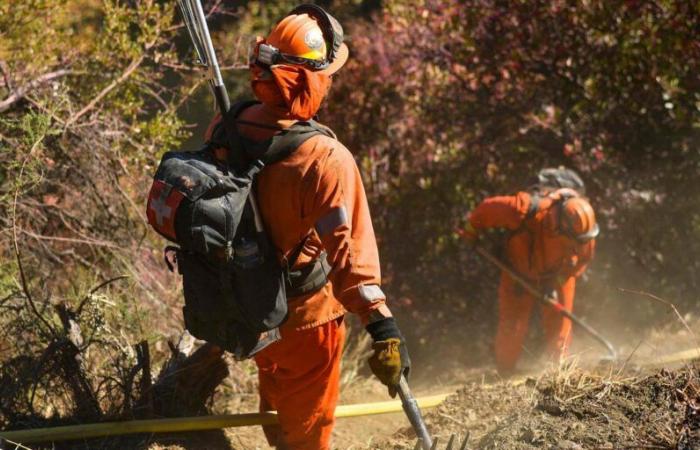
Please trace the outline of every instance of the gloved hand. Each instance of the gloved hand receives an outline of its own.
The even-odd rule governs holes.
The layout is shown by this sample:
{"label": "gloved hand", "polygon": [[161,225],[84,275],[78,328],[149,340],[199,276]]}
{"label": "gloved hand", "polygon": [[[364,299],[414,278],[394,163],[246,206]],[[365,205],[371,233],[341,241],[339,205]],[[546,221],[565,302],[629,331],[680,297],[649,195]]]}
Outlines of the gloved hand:
{"label": "gloved hand", "polygon": [[459,228],[456,230],[458,235],[464,240],[469,248],[474,248],[479,238],[478,232],[468,220],[466,224],[463,228]]}
{"label": "gloved hand", "polygon": [[404,339],[393,317],[389,317],[369,324],[366,329],[373,339],[372,347],[374,351],[373,355],[369,359],[369,365],[374,375],[384,384],[388,386],[389,394],[392,398],[396,396],[396,386],[398,385],[401,374],[408,377],[410,369],[410,359]]}

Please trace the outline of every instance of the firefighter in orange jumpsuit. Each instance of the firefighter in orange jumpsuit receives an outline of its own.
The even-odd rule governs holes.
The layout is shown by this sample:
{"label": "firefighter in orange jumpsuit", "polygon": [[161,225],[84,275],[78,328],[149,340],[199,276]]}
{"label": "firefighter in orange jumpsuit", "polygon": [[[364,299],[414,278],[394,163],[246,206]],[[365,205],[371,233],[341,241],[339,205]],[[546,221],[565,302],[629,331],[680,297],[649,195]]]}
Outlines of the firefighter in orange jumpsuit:
{"label": "firefighter in orange jumpsuit", "polygon": [[[509,231],[505,250],[508,264],[540,291],[556,298],[566,310],[572,311],[577,277],[583,274],[594,253],[595,239],[599,231],[594,212],[589,202],[572,189],[560,189],[549,192],[520,192],[512,196],[499,196],[487,198],[468,215],[467,224],[461,234],[473,245],[482,231],[491,228],[502,228]],[[532,310],[539,302],[504,272],[501,276],[499,291],[499,320],[495,343],[495,358],[500,372],[509,373],[515,368],[526,336]],[[556,359],[565,355],[571,339],[571,322],[550,307],[542,306],[541,315],[543,329],[549,354]]]}
{"label": "firefighter in orange jumpsuit", "polygon": [[[352,154],[336,139],[322,134],[304,141],[288,158],[263,168],[256,180],[257,201],[267,231],[283,262],[292,259],[292,253],[299,254],[292,269],[302,271],[325,253],[330,267],[328,282],[318,291],[288,299],[289,317],[280,329],[282,338],[254,356],[258,367],[261,410],[278,410],[279,426],[265,426],[264,430],[270,445],[285,449],[306,450],[324,450],[329,448],[339,390],[340,363],[346,331],[343,318],[347,311],[358,315],[373,339],[374,352],[369,362],[373,372],[389,389],[391,396],[402,372],[407,375],[410,365],[405,343],[382,293],[378,251],[367,201],[360,174]],[[281,20],[265,39],[259,39],[251,67],[252,89],[259,102],[242,110],[236,118],[237,133],[252,142],[263,142],[299,121],[307,121],[315,116],[331,85],[331,77],[348,59],[348,49],[342,41],[342,29],[335,19],[316,5],[301,5]],[[217,116],[208,132],[209,137],[220,120]]]}

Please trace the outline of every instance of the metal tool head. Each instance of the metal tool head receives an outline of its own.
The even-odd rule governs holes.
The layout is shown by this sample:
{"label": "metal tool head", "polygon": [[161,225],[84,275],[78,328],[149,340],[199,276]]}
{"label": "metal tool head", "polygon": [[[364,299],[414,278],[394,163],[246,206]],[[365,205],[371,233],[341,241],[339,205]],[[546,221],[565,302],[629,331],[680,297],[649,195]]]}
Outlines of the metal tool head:
{"label": "metal tool head", "polygon": [[[464,437],[459,447],[455,447],[455,444],[459,442],[458,440],[458,436],[455,434],[450,435],[445,450],[467,450],[468,441],[470,436],[469,432],[467,432]],[[421,450],[425,448],[423,440],[419,438],[414,446],[414,450]],[[429,448],[431,450],[438,450],[438,444],[439,438],[434,436],[432,443]]]}
{"label": "metal tool head", "polygon": [[195,7],[192,2],[194,0],[177,0],[182,16],[190,37],[197,56],[196,64],[204,66],[208,66],[205,49],[205,42],[200,25],[195,14]]}
{"label": "metal tool head", "polygon": [[433,440],[428,430],[417,402],[411,392],[405,376],[402,373],[399,383],[396,387],[397,392],[401,400],[404,411],[413,429],[418,437],[418,444],[422,450],[433,450]]}
{"label": "metal tool head", "polygon": [[214,47],[212,41],[207,23],[207,17],[205,14],[200,0],[177,0],[182,16],[190,37],[198,59],[197,64],[206,68],[206,76],[212,89],[218,107],[222,115],[226,114],[230,107],[230,101],[226,90]]}

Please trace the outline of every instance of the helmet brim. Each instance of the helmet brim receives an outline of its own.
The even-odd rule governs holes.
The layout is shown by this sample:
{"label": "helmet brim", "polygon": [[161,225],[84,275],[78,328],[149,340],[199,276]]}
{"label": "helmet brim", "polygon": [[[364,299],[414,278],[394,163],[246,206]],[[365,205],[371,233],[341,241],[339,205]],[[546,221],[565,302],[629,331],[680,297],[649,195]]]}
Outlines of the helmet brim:
{"label": "helmet brim", "polygon": [[342,68],[347,61],[349,57],[349,49],[345,43],[341,43],[341,44],[333,61],[330,63],[328,67],[322,70],[318,71],[318,73],[329,75],[333,74]]}

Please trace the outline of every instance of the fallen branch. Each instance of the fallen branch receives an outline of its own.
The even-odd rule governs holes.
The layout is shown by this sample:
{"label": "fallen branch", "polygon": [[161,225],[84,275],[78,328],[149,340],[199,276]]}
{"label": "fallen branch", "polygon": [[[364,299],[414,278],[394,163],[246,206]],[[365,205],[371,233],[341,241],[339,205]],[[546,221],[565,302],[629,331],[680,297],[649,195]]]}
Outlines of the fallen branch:
{"label": "fallen branch", "polygon": [[83,337],[81,329],[74,312],[69,309],[65,303],[59,303],[53,306],[62,323],[64,338],[56,341],[59,347],[58,357],[53,361],[63,373],[63,378],[66,382],[72,395],[75,407],[75,415],[82,420],[99,420],[102,413],[96,393],[91,384],[85,366],[82,350],[86,341]]}

